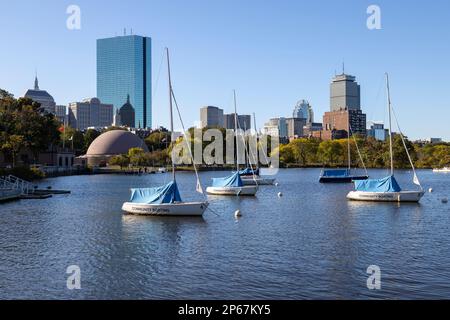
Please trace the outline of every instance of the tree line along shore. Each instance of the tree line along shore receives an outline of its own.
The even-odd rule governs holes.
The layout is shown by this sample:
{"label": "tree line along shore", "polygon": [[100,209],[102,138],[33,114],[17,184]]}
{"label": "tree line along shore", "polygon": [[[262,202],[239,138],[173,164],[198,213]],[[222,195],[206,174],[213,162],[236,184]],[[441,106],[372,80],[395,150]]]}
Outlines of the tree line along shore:
{"label": "tree line along shore", "polygon": [[[26,98],[15,99],[12,94],[0,88],[0,158],[12,165],[0,167],[0,175],[14,174],[18,176],[29,180],[43,178],[45,175],[29,163],[37,163],[38,155],[52,147],[63,148],[70,148],[77,156],[85,154],[89,146],[102,132],[91,129],[82,132],[61,124],[53,115],[43,112],[38,103]],[[344,167],[348,165],[347,139],[324,141],[312,138],[299,138],[278,147],[269,156],[274,157],[279,156],[281,168],[296,167]],[[138,148],[129,149],[129,153],[112,157],[107,164],[112,167],[123,168],[165,167],[170,165],[170,154],[171,150],[170,133],[163,128],[154,131],[144,140],[150,152],[146,152]],[[363,167],[362,162],[368,168],[385,168],[389,163],[389,145],[387,141],[380,141],[370,138],[356,136],[350,142],[350,150],[352,166],[357,167]],[[437,168],[450,166],[450,143],[429,144],[410,141],[406,138],[406,144],[416,168]],[[399,135],[395,135],[393,143],[395,164],[397,168],[410,168],[408,158]],[[200,170],[210,170],[233,169],[231,165],[220,166],[216,165],[210,166],[202,165]],[[19,156],[24,150],[28,151],[33,156],[27,163],[21,162]],[[181,169],[190,170],[190,166],[181,166]],[[104,130],[111,130],[124,129],[112,127]],[[203,149],[210,143],[204,141]],[[179,138],[176,143],[185,143]],[[189,132],[194,136],[192,127]]]}

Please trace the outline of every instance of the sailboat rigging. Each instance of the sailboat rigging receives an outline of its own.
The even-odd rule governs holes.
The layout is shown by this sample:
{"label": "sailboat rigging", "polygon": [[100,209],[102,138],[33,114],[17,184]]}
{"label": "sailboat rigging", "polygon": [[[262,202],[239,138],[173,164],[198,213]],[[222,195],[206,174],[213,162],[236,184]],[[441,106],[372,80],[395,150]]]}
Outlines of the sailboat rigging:
{"label": "sailboat rigging", "polygon": [[[129,201],[124,203],[122,207],[123,211],[133,214],[146,215],[177,216],[202,216],[209,205],[207,201],[193,202],[184,202],[181,197],[176,179],[176,171],[174,155],[172,152],[172,181],[165,185],[154,188],[137,188],[131,190],[131,197]],[[174,142],[173,107],[173,102],[175,102],[180,120],[182,122],[180,112],[174,96],[171,78],[170,59],[168,47],[166,48],[168,73],[169,91],[170,124],[171,136],[171,143]],[[200,182],[196,168],[189,145],[188,147],[196,174],[197,180],[197,190],[201,189]]]}
{"label": "sailboat rigging", "polygon": [[389,119],[389,140],[390,162],[390,175],[381,179],[370,179],[363,181],[355,181],[355,191],[351,191],[347,196],[348,200],[367,201],[375,201],[379,202],[383,201],[392,202],[419,202],[425,193],[421,185],[415,170],[415,168],[406,145],[403,135],[398,124],[397,118],[394,114],[403,144],[404,146],[414,174],[413,183],[419,186],[421,190],[403,190],[395,179],[394,174],[393,140],[392,139],[392,108],[390,92],[389,77],[386,72],[386,83],[387,99]]}
{"label": "sailboat rigging", "polygon": [[[230,176],[222,178],[214,178],[212,185],[206,189],[206,192],[211,195],[243,196],[255,196],[258,190],[258,184],[249,185],[245,185],[242,178],[240,174],[239,157],[240,153],[238,137],[238,119],[236,97],[236,93],[234,90],[235,125],[236,153],[236,172]],[[251,168],[252,176],[254,176],[253,168]],[[246,151],[245,142],[244,142],[244,148]]]}
{"label": "sailboat rigging", "polygon": [[[347,150],[348,154],[347,157],[348,161],[348,165],[347,169],[326,169],[322,170],[319,180],[320,183],[349,183],[358,180],[364,180],[368,179],[368,175],[366,170],[366,173],[361,175],[356,174],[352,174],[351,159],[350,137],[351,133],[350,116],[350,110],[347,110],[348,115],[347,122]],[[359,151],[356,139],[355,138],[355,143],[362,163],[365,168],[364,162]]]}

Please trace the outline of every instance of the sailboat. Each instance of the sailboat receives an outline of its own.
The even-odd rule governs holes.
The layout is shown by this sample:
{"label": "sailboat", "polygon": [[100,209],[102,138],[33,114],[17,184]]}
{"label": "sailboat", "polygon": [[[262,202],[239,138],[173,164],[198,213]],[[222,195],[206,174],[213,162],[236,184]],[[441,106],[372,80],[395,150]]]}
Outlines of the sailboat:
{"label": "sailboat", "polygon": [[425,193],[417,176],[414,165],[410,156],[403,137],[403,135],[400,131],[400,134],[414,174],[413,182],[420,187],[420,190],[403,190],[395,179],[394,174],[393,146],[392,135],[392,110],[390,94],[389,79],[388,73],[386,75],[386,82],[389,113],[389,132],[390,154],[390,160],[391,166],[390,175],[381,179],[371,179],[359,181],[355,181],[355,191],[351,191],[347,196],[348,200],[367,201],[390,202],[419,202]]}
{"label": "sailboat", "polygon": [[[258,184],[250,185],[245,185],[242,178],[241,178],[239,166],[239,144],[236,138],[236,163],[237,171],[230,176],[222,178],[217,178],[213,179],[213,184],[205,190],[209,195],[218,195],[241,196],[255,196],[258,190]],[[234,91],[235,122],[235,137],[238,138],[237,132],[238,124],[237,113],[236,98],[236,94]],[[252,168],[248,168],[252,173],[252,177],[254,177],[254,172]]]}
{"label": "sailboat", "polygon": [[359,151],[358,146],[355,139],[356,145],[360,158],[365,170],[365,174],[361,175],[356,174],[352,174],[351,161],[350,136],[351,129],[350,124],[350,114],[348,111],[348,116],[347,123],[348,121],[347,134],[348,168],[344,169],[326,169],[322,170],[320,175],[319,182],[322,183],[348,183],[359,180],[365,180],[369,178],[365,167],[364,162]]}
{"label": "sailboat", "polygon": [[[174,156],[172,153],[172,181],[165,185],[154,188],[141,188],[131,189],[131,199],[123,204],[122,210],[128,213],[142,215],[169,216],[202,216],[209,205],[207,201],[193,202],[184,202],[181,197],[176,179],[176,172],[174,160]],[[173,100],[174,94],[172,89],[169,51],[166,47],[169,87],[170,124],[172,136],[171,143],[174,141],[173,116]],[[193,163],[197,179],[197,191],[203,193],[195,163]],[[190,152],[190,145],[188,147]]]}
{"label": "sailboat", "polygon": [[[239,171],[239,175],[240,175],[244,185],[273,185],[275,182],[275,178],[270,178],[261,176],[260,173],[260,168],[258,167],[254,169],[252,168],[248,160],[247,167],[243,170]],[[258,133],[256,129],[256,118],[254,113],[253,115],[254,123],[257,142],[258,140]],[[254,155],[255,159],[257,158],[256,155]]]}

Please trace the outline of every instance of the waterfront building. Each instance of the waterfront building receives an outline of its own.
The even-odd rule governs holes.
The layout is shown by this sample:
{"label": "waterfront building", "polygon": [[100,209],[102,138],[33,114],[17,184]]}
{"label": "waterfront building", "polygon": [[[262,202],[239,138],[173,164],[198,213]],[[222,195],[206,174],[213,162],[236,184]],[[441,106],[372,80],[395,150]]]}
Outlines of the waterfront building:
{"label": "waterfront building", "polygon": [[315,136],[314,132],[319,132],[323,130],[323,126],[322,123],[316,123],[312,122],[314,123],[307,123],[303,128],[303,136],[308,137],[313,137]]}
{"label": "waterfront building", "polygon": [[[345,138],[348,136],[347,132],[348,130],[349,122],[350,120],[350,136],[353,134],[359,134],[366,137],[366,115],[360,110],[349,110],[341,109],[343,110],[336,111],[326,112],[323,117],[323,130],[324,128],[323,139],[325,140]],[[336,132],[341,132],[345,130],[345,135],[340,133],[336,135]]]}
{"label": "waterfront building", "polygon": [[330,101],[331,111],[338,111],[342,109],[357,110],[361,110],[360,85],[356,82],[356,78],[353,76],[343,73],[343,74],[335,76],[332,80],[330,87]]}
{"label": "waterfront building", "polygon": [[85,156],[83,156],[79,159],[83,159],[87,160],[87,164],[93,166],[102,165],[106,165],[109,159],[114,156],[117,155],[127,154],[131,148],[140,148],[144,150],[144,152],[149,152],[148,148],[143,140],[136,135],[128,131],[120,130],[113,130],[104,133],[98,137],[91,143]]}
{"label": "waterfront building", "polygon": [[287,138],[288,136],[288,131],[286,119],[287,118],[281,117],[277,118],[273,118],[268,121],[264,126],[263,129],[263,133],[267,135],[274,136],[278,136],[281,138]]}
{"label": "waterfront building", "polygon": [[293,118],[302,118],[306,119],[306,124],[310,124],[314,122],[314,113],[312,107],[307,100],[301,100],[299,101],[298,101],[294,109],[293,114]]}
{"label": "waterfront building", "polygon": [[31,99],[36,102],[40,103],[42,109],[47,112],[53,114],[55,114],[56,103],[55,103],[54,99],[47,91],[43,90],[42,91],[39,87],[38,77],[36,75],[34,85],[34,89],[30,89],[25,93],[24,97],[27,98]]}
{"label": "waterfront building", "polygon": [[92,98],[90,99],[86,99],[81,102],[74,102],[69,104],[69,125],[73,128],[80,130],[85,130],[90,127],[100,127],[102,128],[111,126],[113,122],[113,109],[114,109],[112,104],[104,104],[97,98]]}
{"label": "waterfront building", "polygon": [[303,136],[303,128],[306,124],[306,119],[302,118],[288,118],[286,119],[287,129],[287,135],[289,139],[293,139],[298,138]]}
{"label": "waterfront building", "polygon": [[213,106],[207,106],[200,109],[200,126],[201,128],[212,127],[224,127],[224,116],[223,109]]}
{"label": "waterfront building", "polygon": [[389,130],[384,128],[384,124],[380,122],[372,122],[371,128],[367,130],[367,136],[375,138],[375,139],[380,141],[384,141],[388,138],[389,134]]}
{"label": "waterfront building", "polygon": [[130,128],[135,128],[135,110],[131,104],[130,101],[130,97],[131,96],[127,95],[127,102],[120,108],[119,113],[120,123],[122,126],[126,126]]}
{"label": "waterfront building", "polygon": [[443,142],[442,138],[429,138],[428,140],[427,138],[427,142],[431,144],[438,144]]}
{"label": "waterfront building", "polygon": [[[330,111],[325,113],[323,117],[323,130],[322,139],[326,140],[333,139],[338,139],[347,137],[353,134],[358,134],[366,136],[366,114],[362,113],[360,102],[360,85],[355,81],[356,77],[344,73],[343,74],[335,76],[332,80],[330,87]],[[347,132],[350,126],[350,133]]]}
{"label": "waterfront building", "polygon": [[130,95],[130,104],[134,107],[135,113],[135,125],[141,128],[151,128],[152,122],[152,90],[151,73],[152,69],[151,64],[151,38],[134,35],[127,35],[97,40],[97,95],[100,100],[107,104],[112,104],[117,110],[123,103],[124,97]]}
{"label": "waterfront building", "polygon": [[[251,116],[249,115],[238,115],[238,124],[239,128],[246,131],[251,130],[252,126],[251,125]],[[235,130],[235,113],[230,113],[232,114],[225,114],[224,117],[224,127],[227,129]]]}
{"label": "waterfront building", "polygon": [[65,124],[68,122],[67,115],[67,107],[64,105],[56,105],[55,109],[55,113],[56,117],[60,123]]}

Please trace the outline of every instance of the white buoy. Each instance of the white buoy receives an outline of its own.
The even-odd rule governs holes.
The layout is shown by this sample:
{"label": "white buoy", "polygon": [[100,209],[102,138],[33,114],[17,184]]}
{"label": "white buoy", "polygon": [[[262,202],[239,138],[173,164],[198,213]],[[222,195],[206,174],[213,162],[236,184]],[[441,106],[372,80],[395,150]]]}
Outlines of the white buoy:
{"label": "white buoy", "polygon": [[236,210],[235,213],[235,218],[238,218],[242,217],[242,214],[240,210]]}
{"label": "white buoy", "polygon": [[433,188],[429,188],[429,193],[432,193],[433,192]]}
{"label": "white buoy", "polygon": [[440,201],[443,201],[441,202],[445,204],[448,203],[448,199],[447,198],[444,198]]}
{"label": "white buoy", "polygon": [[278,194],[279,199],[280,198],[284,195],[280,192]]}
{"label": "white buoy", "polygon": [[275,186],[277,186],[278,188],[279,184],[278,181],[277,183],[276,181]]}

